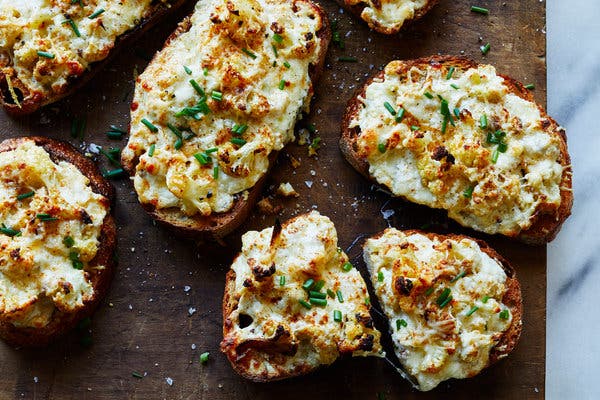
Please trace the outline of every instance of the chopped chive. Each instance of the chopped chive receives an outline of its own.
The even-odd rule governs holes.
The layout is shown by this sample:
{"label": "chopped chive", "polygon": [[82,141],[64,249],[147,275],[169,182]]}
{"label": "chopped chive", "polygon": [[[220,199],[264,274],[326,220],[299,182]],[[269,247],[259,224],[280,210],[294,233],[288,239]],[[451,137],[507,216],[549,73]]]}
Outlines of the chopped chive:
{"label": "chopped chive", "polygon": [[37,54],[38,56],[50,59],[54,59],[55,57],[55,55],[49,52],[43,51],[37,51]]}
{"label": "chopped chive", "polygon": [[412,132],[413,131],[415,131],[419,130],[419,126],[413,125],[411,127]]}
{"label": "chopped chive", "polygon": [[380,153],[385,153],[386,149],[386,145],[383,143],[379,143],[378,145],[378,149]]}
{"label": "chopped chive", "polygon": [[106,134],[109,139],[120,139],[123,137],[124,133],[119,132],[115,131],[107,131]]}
{"label": "chopped chive", "polygon": [[483,304],[487,303],[490,298],[490,297],[486,295],[486,296],[483,297],[481,301],[483,302],[481,303],[485,303]]}
{"label": "chopped chive", "polygon": [[327,289],[326,292],[329,297],[333,299],[335,298],[335,294],[331,289]]}
{"label": "chopped chive", "polygon": [[485,114],[483,114],[480,118],[480,128],[482,129],[486,129],[488,125],[487,115]]}
{"label": "chopped chive", "polygon": [[285,286],[286,282],[286,276],[282,276],[284,275],[280,276],[279,281],[279,285],[281,286]]}
{"label": "chopped chive", "polygon": [[316,150],[320,148],[321,137],[316,137],[310,142],[312,143],[308,146],[311,148]]}
{"label": "chopped chive", "polygon": [[343,271],[347,272],[351,270],[353,267],[352,263],[348,262],[347,262],[345,263],[344,263],[342,267]]}
{"label": "chopped chive", "polygon": [[452,299],[452,296],[451,295],[449,296],[440,304],[439,303],[440,308],[444,308]]}
{"label": "chopped chive", "polygon": [[300,299],[299,302],[304,308],[305,306],[305,308],[310,310],[312,307],[312,305],[304,300],[302,299]]}
{"label": "chopped chive", "polygon": [[167,126],[171,131],[174,134],[179,138],[182,138],[182,134],[180,130],[177,127],[170,123],[167,123]]}
{"label": "chopped chive", "polygon": [[192,70],[188,67],[184,65],[183,67],[185,72],[186,72],[186,74],[190,75],[192,74]]}
{"label": "chopped chive", "polygon": [[249,50],[245,48],[242,48],[242,51],[253,59],[255,59],[257,58],[256,54]]}
{"label": "chopped chive", "polygon": [[453,83],[449,85],[451,86],[451,87],[457,90],[459,89],[459,86]]}
{"label": "chopped chive", "polygon": [[463,270],[453,278],[450,282],[453,283],[457,281],[466,275],[466,271]]}
{"label": "chopped chive", "polygon": [[291,66],[289,62],[288,61],[284,61],[283,64],[285,67],[289,69],[290,67],[291,69]]}
{"label": "chopped chive", "polygon": [[189,82],[195,90],[200,96],[205,97],[205,92],[200,86],[194,79],[190,79]]}
{"label": "chopped chive", "polygon": [[274,41],[280,44],[283,42],[283,37],[279,34],[275,33],[272,38]]}
{"label": "chopped chive", "polygon": [[429,92],[425,92],[424,95],[426,97],[429,99],[433,99],[434,96],[430,93]]}
{"label": "chopped chive", "polygon": [[36,215],[36,218],[43,222],[50,221],[54,221],[59,219],[55,217],[54,217],[49,214],[45,213],[41,213]]}
{"label": "chopped chive", "polygon": [[72,250],[69,254],[69,257],[72,262],[73,269],[82,270],[84,266],[82,261],[79,259],[79,255],[77,252],[73,251]]}
{"label": "chopped chive", "polygon": [[450,67],[446,76],[447,81],[448,80],[451,79],[452,76],[455,70],[455,67],[451,66],[453,67]]}
{"label": "chopped chive", "polygon": [[471,198],[475,187],[474,185],[471,185],[464,190],[463,195],[466,198]]}
{"label": "chopped chive", "polygon": [[397,122],[401,122],[404,117],[405,113],[405,109],[404,108],[400,108],[397,113],[395,120]]}
{"label": "chopped chive", "polygon": [[77,37],[81,37],[81,35],[76,24],[73,20],[69,18],[62,23],[68,23],[71,27],[73,31]]}
{"label": "chopped chive", "polygon": [[211,93],[211,98],[217,101],[222,101],[223,96],[222,92],[214,90]]}
{"label": "chopped chive", "polygon": [[309,292],[309,298],[321,299],[325,299],[326,297],[326,293],[324,293],[317,291],[312,290],[310,291]]}
{"label": "chopped chive", "polygon": [[368,297],[367,296],[364,300],[365,305],[370,306],[370,298]]}
{"label": "chopped chive", "polygon": [[448,119],[445,115],[444,118],[442,122],[441,131],[443,133],[445,133],[447,128]]}
{"label": "chopped chive", "polygon": [[213,171],[213,179],[217,180],[218,179],[219,171],[218,166],[214,166]]}
{"label": "chopped chive", "polygon": [[433,285],[432,287],[428,288],[425,292],[424,294],[427,296],[431,295],[433,293],[434,289]]}
{"label": "chopped chive", "polygon": [[286,82],[284,79],[281,79],[279,83],[279,86],[278,86],[280,90],[283,90],[285,88]]}
{"label": "chopped chive", "polygon": [[303,283],[302,288],[306,290],[310,290],[313,286],[315,282],[314,281],[312,278],[309,278]]}
{"label": "chopped chive", "polygon": [[343,294],[342,294],[341,290],[337,290],[336,293],[337,297],[339,302],[342,303],[344,302]]}
{"label": "chopped chive", "polygon": [[203,75],[206,76],[207,76],[209,71],[207,67],[204,67],[203,70]]}
{"label": "chopped chive", "polygon": [[231,138],[230,141],[232,143],[239,146],[242,146],[247,143],[246,140],[240,138],[234,137],[235,138]]}
{"label": "chopped chive", "polygon": [[210,160],[205,154],[201,153],[197,153],[193,155],[196,160],[202,165],[206,165],[208,164]]}
{"label": "chopped chive", "polygon": [[[278,52],[277,48],[273,43],[271,46],[275,57],[276,59],[278,56]],[[275,63],[274,67],[276,65]]]}
{"label": "chopped chive", "polygon": [[448,288],[445,288],[440,295],[436,300],[436,302],[438,305],[439,306],[450,296],[451,292],[452,291]]}
{"label": "chopped chive", "polygon": [[492,154],[492,155],[491,159],[492,163],[496,163],[498,159],[500,152],[499,153],[498,149],[495,149]]}
{"label": "chopped chive", "polygon": [[208,362],[210,353],[209,352],[205,352],[200,355],[199,359],[202,364],[206,364]]}
{"label": "chopped chive", "polygon": [[177,138],[174,144],[174,149],[177,150],[181,149],[181,148],[183,145],[183,139],[181,138]]}
{"label": "chopped chive", "polygon": [[116,178],[121,176],[124,175],[124,171],[125,172],[123,168],[120,168],[109,171],[107,171],[101,175],[106,178]]}
{"label": "chopped chive", "polygon": [[456,117],[456,118],[460,119],[460,112],[459,108],[454,108],[454,111],[453,109],[454,114]]}
{"label": "chopped chive", "polygon": [[391,115],[396,115],[396,112],[392,105],[388,102],[386,102],[388,101],[384,102],[384,106],[388,111]]}
{"label": "chopped chive", "polygon": [[155,144],[151,144],[148,150],[148,153],[147,153],[149,157],[152,157],[155,151]]}
{"label": "chopped chive", "polygon": [[470,316],[480,308],[477,306],[473,306],[466,314],[466,316]]}
{"label": "chopped chive", "polygon": [[383,272],[379,271],[377,277],[378,282],[383,282],[384,278]]}
{"label": "chopped chive", "polygon": [[402,326],[403,327],[407,327],[408,324],[407,324],[406,320],[402,319],[397,319],[396,322],[396,326],[397,330],[400,330]]}
{"label": "chopped chive", "polygon": [[21,194],[17,196],[17,200],[23,200],[30,197],[34,196],[35,192],[36,191],[32,191],[28,192]]}
{"label": "chopped chive", "polygon": [[4,223],[2,223],[0,227],[0,232],[10,237],[21,236],[21,232],[18,230],[13,229],[6,227]]}
{"label": "chopped chive", "polygon": [[484,55],[488,53],[490,49],[490,43],[488,43],[483,46],[480,47],[481,53]]}
{"label": "chopped chive", "polygon": [[340,56],[339,58],[338,56],[338,61],[341,62],[356,62],[358,61],[357,58],[353,57],[345,56]]}
{"label": "chopped chive", "polygon": [[247,124],[240,124],[242,125],[235,124],[232,130],[233,133],[237,135],[241,135],[247,130],[248,126]]}
{"label": "chopped chive", "polygon": [[214,153],[212,152],[217,152],[218,150],[218,148],[216,147],[208,149],[204,152],[207,154]]}
{"label": "chopped chive", "polygon": [[97,17],[106,11],[102,8],[100,8],[89,16],[88,15],[88,19],[93,19]]}
{"label": "chopped chive", "polygon": [[485,15],[487,15],[489,14],[489,10],[486,8],[481,7],[477,6],[471,6],[471,11],[477,13]]}
{"label": "chopped chive", "polygon": [[63,239],[63,243],[67,248],[71,248],[74,244],[75,243],[74,239],[70,236],[65,236]]}
{"label": "chopped chive", "polygon": [[158,132],[158,128],[151,123],[150,121],[145,118],[144,117],[141,121],[150,131],[154,133]]}
{"label": "chopped chive", "polygon": [[335,322],[341,322],[342,320],[342,315],[341,311],[338,310],[334,310],[333,313],[333,317]]}
{"label": "chopped chive", "polygon": [[533,84],[528,84],[524,86],[525,88],[529,90],[533,90],[535,89],[535,85]]}
{"label": "chopped chive", "polygon": [[306,129],[312,134],[313,134],[317,131],[316,126],[314,123],[311,123],[306,125]]}
{"label": "chopped chive", "polygon": [[318,292],[324,287],[325,283],[325,281],[324,280],[320,280],[316,282],[312,289],[313,290],[317,292]]}
{"label": "chopped chive", "polygon": [[499,143],[497,148],[500,153],[505,153],[507,150],[507,144],[503,142]]}
{"label": "chopped chive", "polygon": [[141,373],[134,371],[132,372],[132,376],[136,378],[141,379],[143,378],[143,375]]}
{"label": "chopped chive", "polygon": [[503,309],[499,314],[499,318],[504,319],[506,319],[505,320],[509,318],[509,310],[507,309]]}

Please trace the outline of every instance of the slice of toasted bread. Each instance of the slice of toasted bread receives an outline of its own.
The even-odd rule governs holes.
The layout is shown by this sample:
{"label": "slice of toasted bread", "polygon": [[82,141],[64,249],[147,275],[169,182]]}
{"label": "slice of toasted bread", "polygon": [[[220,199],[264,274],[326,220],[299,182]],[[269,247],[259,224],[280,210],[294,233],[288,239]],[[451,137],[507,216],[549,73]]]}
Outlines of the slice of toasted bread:
{"label": "slice of toasted bread", "polygon": [[435,56],[411,61],[393,61],[366,83],[349,102],[342,122],[341,151],[350,164],[363,175],[384,186],[398,197],[434,208],[446,209],[449,217],[465,226],[491,234],[499,234],[517,238],[529,244],[542,244],[552,240],[570,213],[573,199],[571,187],[571,168],[564,130],[534,102],[531,93],[515,80],[496,73],[493,67],[476,63],[464,58],[448,56]]}
{"label": "slice of toasted bread", "polygon": [[[1,202],[0,218],[4,228],[0,238],[0,320],[0,337],[13,345],[24,346],[42,346],[74,327],[81,319],[91,315],[108,290],[114,267],[114,253],[116,246],[116,228],[110,212],[114,189],[103,177],[93,162],[82,155],[68,143],[41,137],[21,137],[0,142],[0,161],[3,165],[0,182],[4,196]],[[25,152],[17,159],[2,158],[10,156],[21,150]],[[43,277],[44,284],[38,281]],[[68,193],[68,200],[63,196]]]}
{"label": "slice of toasted bread", "polygon": [[370,306],[366,285],[359,272],[349,263],[347,255],[337,246],[337,235],[334,225],[328,218],[313,211],[259,232],[249,231],[243,237],[242,251],[235,259],[227,275],[223,304],[223,338],[221,349],[227,356],[234,370],[247,379],[261,382],[278,380],[308,373],[324,365],[329,365],[342,355],[365,356],[369,355],[382,356],[379,333],[374,326],[369,312]]}
{"label": "slice of toasted bread", "polygon": [[[0,8],[0,18],[4,21],[0,31],[6,39],[4,46],[0,46],[0,102],[7,112],[15,116],[26,115],[45,105],[55,102],[79,89],[110,61],[117,51],[184,4],[186,0],[127,2],[111,0],[104,3],[109,6],[104,9],[96,6],[96,2],[63,1],[46,6],[32,7],[24,2],[4,2]],[[58,19],[65,21],[57,24]]]}
{"label": "slice of toasted bread", "polygon": [[394,0],[390,1],[370,0],[336,0],[340,5],[348,9],[355,15],[367,23],[370,28],[380,33],[387,34],[395,34],[399,32],[405,24],[421,18],[435,6],[439,0]]}
{"label": "slice of toasted bread", "polygon": [[258,0],[210,0],[197,3],[194,13],[183,21],[136,82],[129,141],[122,154],[123,165],[131,174],[142,206],[156,219],[187,235],[222,237],[241,224],[257,201],[267,173],[281,148],[293,138],[293,128],[302,111],[307,111],[313,91],[313,84],[322,70],[331,31],[325,12],[309,0],[291,2]]}
{"label": "slice of toasted bread", "polygon": [[364,246],[364,256],[378,300],[389,320],[390,331],[398,358],[406,371],[416,379],[419,390],[431,390],[441,382],[451,378],[463,378],[475,376],[483,369],[495,363],[513,351],[519,339],[522,325],[522,304],[521,289],[514,270],[510,264],[484,242],[461,235],[441,235],[414,230],[402,231],[390,228],[367,240]]}

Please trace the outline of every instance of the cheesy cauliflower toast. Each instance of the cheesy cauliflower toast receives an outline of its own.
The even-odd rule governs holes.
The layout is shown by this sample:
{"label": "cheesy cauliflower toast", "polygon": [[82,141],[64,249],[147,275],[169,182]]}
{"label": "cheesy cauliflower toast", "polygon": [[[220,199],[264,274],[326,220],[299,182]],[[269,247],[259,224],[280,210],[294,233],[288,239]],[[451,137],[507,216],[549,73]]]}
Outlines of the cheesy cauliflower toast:
{"label": "cheesy cauliflower toast", "polygon": [[323,365],[331,365],[340,355],[366,356],[370,355],[383,356],[380,341],[380,333],[375,329],[369,312],[370,306],[366,285],[360,274],[348,260],[347,256],[337,245],[337,235],[334,225],[328,218],[314,211],[268,229],[247,232],[242,239],[242,251],[236,258],[227,276],[223,307],[223,339],[221,349],[227,356],[236,372],[253,381],[271,381],[308,373]]}
{"label": "cheesy cauliflower toast", "polygon": [[401,231],[390,228],[366,241],[363,253],[377,297],[389,320],[390,331],[398,358],[406,371],[418,381],[418,389],[424,391],[431,390],[443,381],[452,378],[463,378],[475,376],[483,369],[509,354],[517,344],[521,330],[522,301],[520,287],[512,267],[492,249],[483,242],[460,235],[440,235],[415,231]]}
{"label": "cheesy cauliflower toast", "polygon": [[337,0],[341,5],[346,7],[357,16],[367,23],[370,28],[380,33],[387,34],[394,34],[399,32],[405,23],[418,19],[424,16],[432,7],[438,3],[438,0]]}
{"label": "cheesy cauliflower toast", "polygon": [[114,50],[133,32],[145,30],[186,0],[85,0],[81,1],[59,0],[32,0],[26,1],[0,0],[0,102],[8,112],[17,115],[30,113],[42,106],[56,101],[69,94],[87,81]]}
{"label": "cheesy cauliflower toast", "polygon": [[571,188],[571,168],[564,130],[535,103],[531,95],[520,83],[501,75],[491,65],[479,65],[466,59],[447,56],[389,63],[381,73],[372,78],[348,104],[342,127],[341,149],[347,160],[360,172],[386,188],[394,195],[416,203],[446,210],[449,217],[464,226],[490,234],[499,234],[516,238],[533,245],[552,241],[570,212],[573,200]]}
{"label": "cheesy cauliflower toast", "polygon": [[90,315],[108,289],[113,269],[113,254],[116,243],[116,229],[110,212],[113,190],[91,161],[79,153],[69,144],[39,137],[6,139],[0,146],[0,337],[15,345],[26,346],[41,346],[73,327],[81,319]]}
{"label": "cheesy cauliflower toast", "polygon": [[186,233],[221,236],[239,226],[255,203],[266,174],[279,151],[294,138],[294,124],[308,108],[313,91],[313,84],[322,66],[330,35],[325,14],[321,8],[308,0],[285,1],[279,0],[210,0],[198,2],[192,15],[183,22],[137,80],[131,115],[130,139],[121,156],[125,166],[130,171],[139,200],[145,209],[158,219]]}

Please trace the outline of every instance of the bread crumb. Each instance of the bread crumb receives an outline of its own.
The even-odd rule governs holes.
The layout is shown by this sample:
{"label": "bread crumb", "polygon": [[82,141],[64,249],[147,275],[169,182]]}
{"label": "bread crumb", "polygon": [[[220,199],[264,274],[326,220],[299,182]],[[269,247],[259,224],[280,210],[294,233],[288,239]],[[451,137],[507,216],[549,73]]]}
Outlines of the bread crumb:
{"label": "bread crumb", "polygon": [[301,162],[293,156],[291,155],[289,155],[289,157],[291,165],[294,169],[298,168],[301,164]]}
{"label": "bread crumb", "polygon": [[273,206],[270,199],[267,197],[265,197],[257,203],[257,206],[260,213],[267,215],[277,214],[283,208],[280,206]]}
{"label": "bread crumb", "polygon": [[276,193],[280,196],[283,197],[299,197],[299,195],[295,190],[292,185],[288,182],[284,182],[286,183],[281,183],[277,189]]}

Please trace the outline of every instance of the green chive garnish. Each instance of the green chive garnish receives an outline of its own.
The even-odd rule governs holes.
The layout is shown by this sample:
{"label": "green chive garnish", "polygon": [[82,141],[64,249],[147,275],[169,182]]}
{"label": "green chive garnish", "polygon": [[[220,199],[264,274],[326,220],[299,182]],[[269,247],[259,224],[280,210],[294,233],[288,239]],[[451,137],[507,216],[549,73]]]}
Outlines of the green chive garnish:
{"label": "green chive garnish", "polygon": [[325,283],[325,281],[324,280],[320,280],[316,282],[312,289],[313,290],[317,292],[318,292],[324,287]]}
{"label": "green chive garnish", "polygon": [[282,276],[284,275],[280,276],[279,283],[280,286],[285,286],[286,282],[286,276]]}
{"label": "green chive garnish", "polygon": [[483,297],[481,301],[483,302],[481,303],[485,303],[483,304],[487,303],[490,298],[490,297],[486,295],[486,296]]}
{"label": "green chive garnish", "polygon": [[309,278],[303,283],[302,287],[303,289],[308,291],[309,290],[313,287],[314,283],[315,283],[313,279]]}
{"label": "green chive garnish", "polygon": [[337,297],[339,302],[342,303],[344,302],[343,294],[342,294],[341,290],[337,290],[336,293]]}
{"label": "green chive garnish", "polygon": [[281,44],[283,41],[283,37],[279,34],[275,33],[272,38],[273,38],[273,42],[274,41]]}
{"label": "green chive garnish", "polygon": [[500,153],[502,153],[506,152],[507,148],[507,144],[503,142],[502,142],[500,143],[499,143],[497,148]]}
{"label": "green chive garnish", "polygon": [[222,101],[223,96],[222,92],[214,90],[211,93],[211,98],[217,101]]}
{"label": "green chive garnish", "polygon": [[412,132],[413,131],[415,131],[419,130],[419,126],[413,125],[411,127]]}
{"label": "green chive garnish", "polygon": [[466,271],[463,270],[453,278],[450,282],[453,283],[457,281],[466,275]]}
{"label": "green chive garnish", "polygon": [[358,61],[355,57],[341,56],[339,58],[338,56],[338,61],[341,62],[356,62]]}
{"label": "green chive garnish", "polygon": [[73,269],[82,270],[84,266],[82,261],[79,258],[79,254],[76,252],[72,251],[69,253],[69,257],[72,262]]}
{"label": "green chive garnish", "polygon": [[192,70],[188,67],[187,66],[183,66],[185,72],[189,75],[191,75],[192,74]]}
{"label": "green chive garnish", "polygon": [[279,86],[278,86],[280,90],[283,90],[285,88],[286,82],[284,79],[281,79],[279,83]]}
{"label": "green chive garnish", "polygon": [[219,171],[218,166],[215,166],[213,169],[213,179],[217,180],[218,179]]}
{"label": "green chive garnish", "polygon": [[325,299],[326,297],[326,293],[324,293],[317,291],[312,290],[310,291],[309,292],[309,298],[321,299]]}
{"label": "green chive garnish", "polygon": [[148,150],[148,156],[151,157],[152,157],[155,151],[155,144],[151,144]]}
{"label": "green chive garnish", "polygon": [[93,19],[97,17],[106,11],[102,8],[100,8],[89,16],[88,17],[89,19]]}
{"label": "green chive garnish", "polygon": [[370,306],[370,298],[368,297],[366,297],[364,301],[365,305]]}
{"label": "green chive garnish", "polygon": [[451,87],[457,90],[459,89],[459,86],[453,83],[449,85],[451,86]]}
{"label": "green chive garnish", "polygon": [[483,114],[480,118],[480,128],[482,129],[486,129],[488,125],[487,115],[485,114]]}
{"label": "green chive garnish", "polygon": [[384,106],[388,111],[391,115],[396,115],[396,112],[392,105],[388,102],[386,102],[388,101],[384,102]]}
{"label": "green chive garnish", "polygon": [[475,186],[469,186],[464,190],[463,195],[466,198],[471,198],[474,190]]}
{"label": "green chive garnish", "polygon": [[[275,58],[279,57],[278,56],[278,52],[277,47],[273,44],[271,45]],[[275,63],[274,67],[276,65]]]}
{"label": "green chive garnish", "polygon": [[506,319],[505,320],[509,318],[509,310],[507,309],[503,309],[499,314],[499,318],[504,319]]}
{"label": "green chive garnish", "polygon": [[74,244],[75,243],[74,239],[70,236],[65,236],[63,239],[63,243],[67,248],[71,248]]}
{"label": "green chive garnish", "polygon": [[203,153],[197,153],[193,155],[196,159],[201,165],[205,165],[209,163],[210,159]]}
{"label": "green chive garnish", "polygon": [[247,130],[248,126],[247,124],[240,124],[242,125],[235,124],[233,128],[232,127],[232,132],[237,135],[241,135]]}
{"label": "green chive garnish", "polygon": [[249,50],[245,48],[242,48],[242,51],[253,59],[255,59],[257,58],[256,54]]}
{"label": "green chive garnish", "polygon": [[335,294],[331,289],[327,289],[326,292],[329,297],[333,299],[335,298]]}
{"label": "green chive garnish", "polygon": [[101,175],[106,178],[116,178],[121,176],[124,175],[125,172],[123,168],[120,168],[109,171],[107,171]]}
{"label": "green chive garnish", "polygon": [[49,52],[43,51],[37,51],[37,54],[38,56],[50,59],[54,59],[55,57],[55,55]]}
{"label": "green chive garnish", "polygon": [[397,122],[401,122],[404,117],[405,113],[405,109],[404,108],[400,108],[397,113],[395,120]]}
{"label": "green chive garnish", "polygon": [[489,14],[489,10],[485,8],[477,6],[471,6],[471,11],[477,13],[487,15]]}
{"label": "green chive garnish", "polygon": [[454,111],[453,109],[454,114],[456,117],[456,118],[460,119],[460,110],[458,108],[454,108]]}
{"label": "green chive garnish", "polygon": [[386,145],[383,143],[379,143],[378,145],[378,149],[380,153],[385,153],[386,149]]}
{"label": "green chive garnish", "polygon": [[290,67],[291,69],[291,66],[289,62],[285,61],[284,60],[283,64],[285,67],[289,69]]}
{"label": "green chive garnish", "polygon": [[445,299],[439,306],[441,307],[439,308],[443,308],[452,300],[452,296],[451,295]]}
{"label": "green chive garnish", "polygon": [[68,19],[63,22],[64,23],[68,23],[71,27],[73,31],[76,35],[77,37],[81,37],[80,31],[79,31],[77,26],[75,22],[71,19]]}
{"label": "green chive garnish", "polygon": [[314,298],[310,297],[309,300],[310,304],[320,306],[326,306],[327,304],[327,300],[325,299]]}
{"label": "green chive garnish", "polygon": [[496,163],[498,159],[500,152],[499,153],[498,149],[495,149],[492,154],[492,155],[491,159],[492,163]]}
{"label": "green chive garnish", "polygon": [[426,97],[430,99],[433,99],[434,96],[430,93],[429,92],[425,92],[424,95]]}
{"label": "green chive garnish", "polygon": [[440,295],[436,300],[436,303],[440,306],[447,300],[451,293],[451,291],[449,288],[445,288]]}
{"label": "green chive garnish", "polygon": [[427,296],[431,295],[433,293],[434,289],[434,287],[431,287],[427,289],[424,294]]}
{"label": "green chive garnish", "polygon": [[452,76],[455,70],[455,67],[451,66],[453,67],[450,67],[446,76],[447,81],[448,80],[451,79]]}
{"label": "green chive garnish", "polygon": [[201,354],[199,358],[201,363],[204,364],[206,364],[208,362],[210,353],[209,352],[205,352]]}
{"label": "green chive garnish", "polygon": [[466,316],[470,316],[480,308],[477,306],[473,306],[466,314]]}
{"label": "green chive garnish", "polygon": [[402,326],[403,327],[407,327],[408,324],[407,324],[406,320],[402,319],[397,319],[396,322],[396,326],[397,330],[400,330]]}
{"label": "green chive garnish", "polygon": [[240,138],[234,137],[235,138],[231,138],[230,141],[232,143],[239,146],[242,146],[247,143],[246,140]]}
{"label": "green chive garnish", "polygon": [[41,213],[36,215],[36,218],[40,220],[45,222],[48,221],[54,221],[59,219],[55,217],[54,217],[49,214],[45,213]]}
{"label": "green chive garnish", "polygon": [[383,282],[384,278],[383,272],[379,271],[377,277],[378,282]]}
{"label": "green chive garnish", "polygon": [[535,85],[533,84],[528,84],[524,86],[525,88],[529,90],[533,90],[535,89]]}
{"label": "green chive garnish", "polygon": [[333,317],[335,322],[341,322],[342,320],[342,315],[341,311],[338,310],[334,310],[333,313]]}
{"label": "green chive garnish", "polygon": [[348,262],[346,262],[342,267],[343,271],[347,272],[351,270],[353,267],[352,263]]}
{"label": "green chive garnish", "polygon": [[205,96],[205,92],[200,86],[194,79],[190,79],[189,82],[199,95],[203,97]]}
{"label": "green chive garnish", "polygon": [[304,308],[305,306],[305,308],[310,310],[312,308],[311,304],[302,299],[300,299],[299,302]]}
{"label": "green chive garnish", "polygon": [[0,227],[0,232],[10,237],[21,236],[21,232],[18,230],[13,229],[6,227],[4,223],[2,223]]}
{"label": "green chive garnish", "polygon": [[215,152],[219,151],[218,150],[218,148],[216,147],[208,149],[204,152],[208,154]]}
{"label": "green chive garnish", "polygon": [[480,47],[481,53],[484,55],[488,53],[490,49],[490,43],[488,43],[483,46]]}
{"label": "green chive garnish", "polygon": [[158,132],[158,128],[151,123],[150,121],[145,118],[144,117],[141,121],[150,131],[154,133]]}
{"label": "green chive garnish", "polygon": [[209,68],[205,67],[203,69],[203,75],[206,76],[208,75],[208,69]]}
{"label": "green chive garnish", "polygon": [[143,378],[143,375],[141,373],[134,371],[132,372],[132,376],[136,378],[141,379]]}
{"label": "green chive garnish", "polygon": [[17,196],[17,200],[23,200],[30,197],[34,196],[35,192],[36,191],[32,191],[28,192],[21,194]]}

